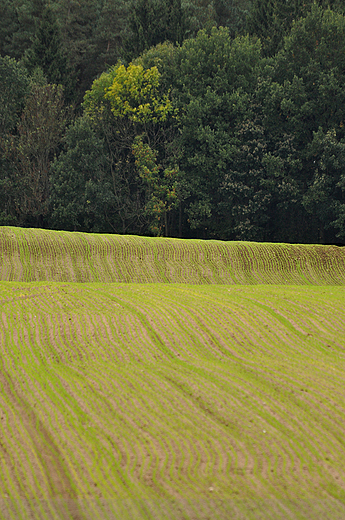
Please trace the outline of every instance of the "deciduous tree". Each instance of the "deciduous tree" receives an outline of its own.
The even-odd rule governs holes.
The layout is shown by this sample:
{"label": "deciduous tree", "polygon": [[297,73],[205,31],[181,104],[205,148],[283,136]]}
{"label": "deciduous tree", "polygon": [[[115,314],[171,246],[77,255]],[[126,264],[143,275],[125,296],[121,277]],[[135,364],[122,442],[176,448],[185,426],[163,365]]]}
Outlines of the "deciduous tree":
{"label": "deciduous tree", "polygon": [[178,207],[179,203],[179,169],[177,165],[172,168],[163,168],[157,161],[157,152],[151,149],[148,144],[143,143],[142,139],[138,136],[135,140],[132,147],[133,153],[135,157],[135,163],[139,171],[139,175],[148,189],[145,209],[150,219],[150,230],[157,236],[161,236],[164,230],[165,236],[169,236],[168,215],[171,210]]}
{"label": "deciduous tree", "polygon": [[95,232],[118,232],[118,223],[114,218],[114,209],[115,201],[109,184],[108,167],[106,148],[102,139],[98,137],[92,127],[90,120],[86,116],[78,119],[67,129],[65,141],[65,149],[55,161],[51,169],[50,222],[53,228],[60,229]]}
{"label": "deciduous tree", "polygon": [[62,137],[66,122],[66,113],[64,106],[63,90],[61,86],[49,84],[33,84],[25,105],[17,130],[17,135],[12,137],[11,146],[12,159],[14,167],[12,181],[15,187],[15,207],[19,224],[24,225],[32,224],[42,227],[48,214],[48,208],[50,185],[49,173],[50,165],[61,142]]}
{"label": "deciduous tree", "polygon": [[270,136],[270,150],[277,149],[287,136],[291,136],[294,150],[291,154],[285,175],[292,177],[298,185],[300,221],[310,222],[305,226],[306,234],[302,241],[335,241],[335,233],[331,223],[336,221],[337,212],[342,210],[343,199],[340,176],[343,150],[345,111],[345,95],[343,87],[345,79],[345,17],[341,14],[314,6],[306,17],[293,24],[290,35],[286,37],[283,48],[271,62],[272,67],[267,67],[266,79],[261,83],[265,126]]}
{"label": "deciduous tree", "polygon": [[29,78],[25,69],[13,58],[6,57],[0,57],[0,224],[12,224],[16,223],[15,200],[16,192],[13,174],[14,169],[12,151],[12,142],[16,135],[16,129],[24,107],[26,98],[29,92]]}
{"label": "deciduous tree", "polygon": [[220,189],[231,166],[237,145],[235,130],[239,122],[246,118],[251,93],[255,90],[260,60],[260,44],[245,37],[232,40],[226,28],[214,28],[209,36],[205,30],[200,32],[195,40],[187,40],[182,46],[178,56],[179,64],[179,71],[174,94],[178,100],[181,113],[179,144],[183,153],[180,163],[181,170],[185,172],[185,177],[188,183],[190,196],[185,202],[185,211],[190,229],[199,230],[200,236],[219,236],[219,230],[225,221],[220,206],[225,196]]}

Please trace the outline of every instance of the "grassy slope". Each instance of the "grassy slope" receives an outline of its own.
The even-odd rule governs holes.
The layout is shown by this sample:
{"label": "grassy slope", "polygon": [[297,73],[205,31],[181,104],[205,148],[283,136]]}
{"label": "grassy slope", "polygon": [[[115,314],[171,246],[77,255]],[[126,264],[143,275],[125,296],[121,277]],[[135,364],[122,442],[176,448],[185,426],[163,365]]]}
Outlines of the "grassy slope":
{"label": "grassy slope", "polygon": [[211,283],[242,284],[328,284],[341,285],[345,284],[345,248],[316,245],[265,244],[248,242],[230,242],[174,239],[113,235],[102,235],[33,229],[25,229],[10,227],[0,227],[0,280],[29,282],[42,280],[72,282],[166,282],[207,284]]}
{"label": "grassy slope", "polygon": [[[343,318],[345,294],[343,287],[320,286],[144,284],[36,283],[1,282],[0,303],[0,517],[8,519],[158,519],[314,519],[345,519],[344,380],[345,323]],[[327,277],[336,278],[329,263]]]}

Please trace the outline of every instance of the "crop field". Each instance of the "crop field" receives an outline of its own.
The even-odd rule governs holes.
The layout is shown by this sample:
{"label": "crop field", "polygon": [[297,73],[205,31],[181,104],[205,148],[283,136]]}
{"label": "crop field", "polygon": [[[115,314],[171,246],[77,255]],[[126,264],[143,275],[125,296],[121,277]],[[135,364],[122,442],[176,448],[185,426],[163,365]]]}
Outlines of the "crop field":
{"label": "crop field", "polygon": [[334,246],[277,244],[191,240],[77,233],[36,229],[24,229],[12,227],[0,227],[0,280],[28,282],[45,281],[73,282],[158,283],[219,284],[232,284],[345,285],[345,249]]}
{"label": "crop field", "polygon": [[[9,228],[0,228],[0,411],[0,520],[244,520],[270,519],[345,520],[345,253],[337,247],[190,241],[90,235]],[[135,283],[128,282],[131,272]]]}

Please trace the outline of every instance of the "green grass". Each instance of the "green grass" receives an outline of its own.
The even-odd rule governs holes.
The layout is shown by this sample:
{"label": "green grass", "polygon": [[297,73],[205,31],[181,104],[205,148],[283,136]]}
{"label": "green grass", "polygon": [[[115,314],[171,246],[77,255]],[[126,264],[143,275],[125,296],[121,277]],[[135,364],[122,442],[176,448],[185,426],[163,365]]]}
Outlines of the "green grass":
{"label": "green grass", "polygon": [[[0,246],[9,260],[2,264],[2,277],[20,280],[0,282],[0,519],[121,520],[335,519],[345,519],[345,388],[345,294],[341,275],[342,250],[325,247],[230,243],[99,236],[4,228]],[[115,265],[122,277],[137,276],[136,283],[89,283],[102,265],[101,276],[110,281]],[[66,277],[82,276],[84,284],[58,280],[61,273]],[[299,275],[308,285],[288,285]],[[181,283],[163,283],[169,272]],[[37,279],[38,273],[57,280],[22,282]],[[91,241],[90,254],[79,248],[87,240]],[[148,274],[160,283],[140,283]],[[294,263],[298,251],[300,268]],[[340,285],[326,285],[328,279]],[[207,285],[199,283],[207,276]]]}

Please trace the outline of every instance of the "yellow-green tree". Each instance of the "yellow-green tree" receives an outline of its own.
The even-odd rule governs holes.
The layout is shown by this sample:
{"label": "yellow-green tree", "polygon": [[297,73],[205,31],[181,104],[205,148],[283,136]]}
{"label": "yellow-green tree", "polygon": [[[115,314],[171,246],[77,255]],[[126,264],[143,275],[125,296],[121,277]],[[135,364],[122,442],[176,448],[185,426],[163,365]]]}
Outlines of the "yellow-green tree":
{"label": "yellow-green tree", "polygon": [[114,117],[122,119],[126,117],[134,123],[153,124],[166,121],[168,117],[173,111],[172,104],[168,93],[160,94],[160,74],[156,66],[146,69],[142,65],[131,63],[126,67],[122,64],[118,64],[95,80],[91,90],[86,93],[83,106],[87,114],[93,119],[104,114],[105,111],[110,109]]}
{"label": "yellow-green tree", "polygon": [[166,121],[169,115],[172,111],[172,104],[167,93],[160,96],[159,89],[159,82],[160,74],[156,66],[150,68],[145,70],[142,65],[136,65],[132,63],[126,68],[123,64],[118,66],[116,72],[112,85],[106,91],[105,98],[109,100],[111,105],[111,109],[115,117],[124,117],[126,116],[134,122],[145,123],[156,123]]}
{"label": "yellow-green tree", "polygon": [[[122,64],[118,64],[95,80],[91,90],[86,93],[84,101],[84,110],[96,129],[104,138],[107,145],[110,163],[112,192],[122,221],[122,232],[129,232],[141,225],[144,232],[149,230],[155,234],[168,233],[168,223],[167,214],[170,210],[170,186],[174,183],[167,180],[175,169],[174,153],[171,148],[177,115],[172,103],[169,90],[164,92],[160,82],[161,74],[156,66],[146,67],[139,63],[130,63],[127,67]],[[157,176],[157,183],[153,185],[148,175],[148,169]],[[144,149],[151,154],[151,159],[145,163],[142,153]],[[152,162],[159,164],[157,172],[152,166]],[[134,222],[137,227],[131,227]]]}

